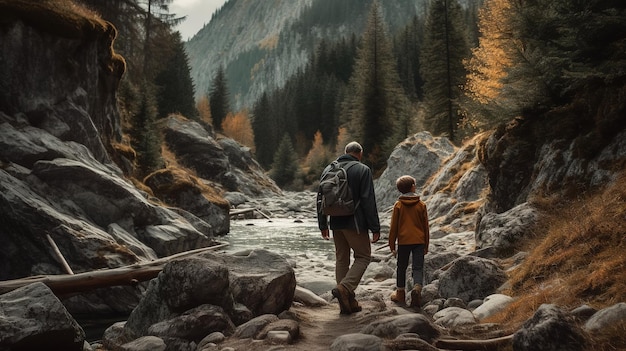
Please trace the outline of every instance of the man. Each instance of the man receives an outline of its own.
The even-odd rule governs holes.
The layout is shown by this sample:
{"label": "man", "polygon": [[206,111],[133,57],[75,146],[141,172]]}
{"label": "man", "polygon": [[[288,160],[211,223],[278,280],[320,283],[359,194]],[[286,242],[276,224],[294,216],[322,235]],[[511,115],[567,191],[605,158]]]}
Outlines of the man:
{"label": "man", "polygon": [[[330,216],[330,228],[333,232],[336,258],[336,265],[335,270],[337,286],[331,292],[339,301],[341,314],[350,314],[361,310],[354,293],[371,259],[371,245],[368,230],[372,232],[371,244],[377,242],[380,237],[380,226],[374,191],[373,180],[370,168],[362,163],[358,162],[347,169],[347,178],[354,200],[357,204],[354,215],[342,216]],[[344,154],[337,159],[338,162],[361,161],[363,154],[363,148],[358,142],[354,141],[346,145]],[[329,224],[327,216],[321,212],[321,192],[318,192],[317,202],[318,224],[323,239],[329,240]],[[350,257],[351,249],[354,253],[354,262],[350,267]],[[329,170],[330,165],[323,171],[322,175]]]}

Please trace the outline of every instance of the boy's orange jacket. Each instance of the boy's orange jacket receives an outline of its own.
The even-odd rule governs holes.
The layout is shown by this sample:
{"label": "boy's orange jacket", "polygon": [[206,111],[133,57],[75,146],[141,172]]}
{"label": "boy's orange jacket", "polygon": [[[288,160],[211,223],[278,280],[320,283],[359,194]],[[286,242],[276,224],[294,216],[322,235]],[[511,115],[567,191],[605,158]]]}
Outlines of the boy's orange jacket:
{"label": "boy's orange jacket", "polygon": [[425,203],[421,201],[419,196],[414,194],[406,194],[399,197],[398,201],[394,204],[390,226],[389,239],[389,243],[390,249],[395,251],[396,247],[396,239],[398,245],[423,244],[428,248],[429,240],[429,228],[427,211]]}

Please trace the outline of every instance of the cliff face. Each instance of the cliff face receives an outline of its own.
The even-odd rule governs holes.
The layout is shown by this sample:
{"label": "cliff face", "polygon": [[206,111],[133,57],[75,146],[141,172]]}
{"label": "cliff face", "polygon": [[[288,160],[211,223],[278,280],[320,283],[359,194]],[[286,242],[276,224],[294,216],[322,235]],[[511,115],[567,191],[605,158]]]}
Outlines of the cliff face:
{"label": "cliff face", "polygon": [[[125,69],[124,60],[113,52],[112,45],[116,32],[110,23],[62,8],[64,3],[8,1],[0,0],[0,163],[0,263],[0,280],[43,274],[65,273],[64,267],[58,262],[48,236],[53,240],[75,273],[101,268],[115,267],[211,245],[214,237],[229,232],[228,202],[221,197],[224,189],[236,191],[243,187],[252,194],[281,192],[253,161],[241,170],[228,161],[251,157],[248,149],[226,141],[212,142],[214,156],[226,165],[206,181],[175,170],[156,174],[150,180],[154,187],[149,195],[129,181],[115,161],[127,167],[133,163],[114,151],[123,138],[116,99],[116,89]],[[164,133],[199,133],[200,125],[180,122],[173,128],[165,128]],[[189,146],[179,139],[169,146],[184,153],[176,157],[193,160],[184,150]],[[207,143],[216,136],[207,131],[208,137],[188,140],[190,144]],[[185,191],[168,184],[172,179],[181,180]],[[225,178],[229,181],[228,186],[221,185]],[[161,194],[169,199],[155,199]]]}

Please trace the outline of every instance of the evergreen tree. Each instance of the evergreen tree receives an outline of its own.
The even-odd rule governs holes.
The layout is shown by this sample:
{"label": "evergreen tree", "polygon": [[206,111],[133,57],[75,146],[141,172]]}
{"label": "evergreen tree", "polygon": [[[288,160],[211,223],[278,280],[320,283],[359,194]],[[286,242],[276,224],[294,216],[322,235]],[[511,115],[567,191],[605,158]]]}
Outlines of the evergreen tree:
{"label": "evergreen tree", "polygon": [[399,35],[395,38],[394,43],[395,52],[397,59],[397,68],[401,83],[407,96],[413,100],[416,100],[421,97],[422,80],[419,71],[420,64],[419,59],[423,28],[422,21],[421,23],[416,15],[410,24],[405,27]]}
{"label": "evergreen tree", "polygon": [[465,79],[466,74],[463,62],[469,55],[469,48],[467,40],[467,30],[465,29],[461,7],[456,0],[433,0],[430,4],[429,11],[426,22],[424,45],[422,50],[420,72],[424,82],[424,101],[427,110],[426,125],[427,129],[436,135],[445,135],[452,140],[456,140],[456,131],[461,117],[459,105],[459,99],[462,94],[461,87]]}
{"label": "evergreen tree", "polygon": [[225,72],[223,67],[219,67],[213,80],[209,95],[209,101],[213,125],[216,130],[222,130],[221,126],[222,122],[230,111],[229,94]]}
{"label": "evergreen tree", "polygon": [[277,121],[272,115],[270,108],[270,104],[268,94],[264,92],[259,100],[255,104],[252,110],[252,125],[255,137],[256,158],[260,165],[267,169],[271,166],[275,149],[274,143],[279,138],[275,135],[278,133],[278,128],[273,124]]}
{"label": "evergreen tree", "polygon": [[382,18],[379,2],[374,0],[368,19],[367,25],[358,50],[353,73],[350,79],[348,90],[349,92],[342,104],[342,115],[345,119],[344,125],[352,139],[360,141],[366,151],[366,160],[370,162],[375,171],[381,170],[385,165],[387,156],[392,150],[394,146],[406,136],[406,132],[403,128],[409,115],[409,102],[399,82],[399,78],[396,69],[396,60],[392,52],[391,44],[386,34],[386,30]]}
{"label": "evergreen tree", "polygon": [[280,143],[273,158],[272,168],[270,175],[279,187],[283,187],[293,182],[295,179],[298,172],[298,160],[290,138],[286,133]]}
{"label": "evergreen tree", "polygon": [[165,67],[157,77],[155,81],[156,85],[159,86],[158,97],[159,117],[165,117],[171,113],[179,113],[188,118],[198,120],[199,114],[195,106],[194,93],[194,86],[190,74],[189,60],[187,55],[179,32],[174,32],[171,37],[173,41],[174,50],[172,55]]}
{"label": "evergreen tree", "polygon": [[162,167],[163,163],[160,151],[161,140],[155,124],[157,113],[156,105],[152,89],[145,83],[141,90],[141,100],[138,111],[134,118],[131,144],[137,153],[137,161],[140,174],[144,176]]}

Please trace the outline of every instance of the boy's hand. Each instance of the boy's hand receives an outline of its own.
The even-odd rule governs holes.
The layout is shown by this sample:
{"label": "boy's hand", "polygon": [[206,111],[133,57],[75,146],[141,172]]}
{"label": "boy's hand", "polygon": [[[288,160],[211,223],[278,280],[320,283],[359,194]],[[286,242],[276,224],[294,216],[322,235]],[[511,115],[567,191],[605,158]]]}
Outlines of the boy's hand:
{"label": "boy's hand", "polygon": [[397,256],[397,251],[395,250],[393,250],[391,251],[394,258]]}

